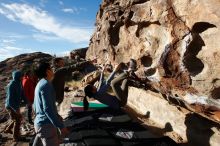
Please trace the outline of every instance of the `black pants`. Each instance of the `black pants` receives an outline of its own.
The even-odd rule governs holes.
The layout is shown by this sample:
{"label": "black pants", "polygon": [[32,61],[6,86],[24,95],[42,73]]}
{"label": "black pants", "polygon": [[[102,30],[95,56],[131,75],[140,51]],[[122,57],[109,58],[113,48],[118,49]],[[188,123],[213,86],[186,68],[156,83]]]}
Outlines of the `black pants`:
{"label": "black pants", "polygon": [[28,119],[29,120],[27,121],[32,123],[32,104],[29,104],[25,107],[27,108],[27,112],[26,115]]}
{"label": "black pants", "polygon": [[128,84],[127,73],[123,73],[121,74],[117,77],[111,81],[111,86],[115,95],[120,101],[121,106],[125,106],[127,102],[128,92]]}

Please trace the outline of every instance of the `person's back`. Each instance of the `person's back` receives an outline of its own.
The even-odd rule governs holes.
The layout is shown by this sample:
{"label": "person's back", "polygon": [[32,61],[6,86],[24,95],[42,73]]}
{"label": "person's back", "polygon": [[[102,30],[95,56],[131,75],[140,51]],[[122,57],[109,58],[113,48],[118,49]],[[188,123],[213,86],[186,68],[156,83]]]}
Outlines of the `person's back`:
{"label": "person's back", "polygon": [[25,97],[27,97],[28,102],[32,104],[34,100],[34,96],[35,84],[33,80],[29,74],[27,75],[25,75],[22,79],[22,84],[24,91]]}
{"label": "person's back", "polygon": [[20,127],[21,121],[20,106],[21,100],[23,97],[24,96],[21,83],[21,72],[19,71],[14,71],[12,74],[13,80],[8,84],[7,89],[6,101],[5,106],[9,114],[12,121],[9,124],[4,131],[6,133],[11,133],[13,128],[13,137],[14,141],[18,141],[20,138]]}
{"label": "person's back", "polygon": [[6,102],[5,104],[6,108],[11,108],[15,111],[19,109],[21,101],[23,95],[22,94],[21,77],[21,72],[17,71],[14,71],[12,74],[13,78],[10,82],[7,87],[7,95]]}
{"label": "person's back", "polygon": [[22,79],[22,84],[24,92],[25,98],[26,96],[27,104],[27,117],[30,124],[33,124],[32,119],[32,105],[34,101],[34,92],[36,84],[31,74],[31,71],[27,71],[26,73],[25,71],[25,74]]}
{"label": "person's back", "polygon": [[[55,92],[51,83],[45,79],[41,79],[38,83],[35,90],[35,97],[34,106],[34,110],[36,114],[35,123],[38,127],[39,126],[46,124],[50,124],[52,123],[50,118],[51,117],[46,114],[50,113],[51,115],[51,112],[53,117],[58,119],[58,115],[54,113],[57,113],[57,111],[55,103]],[[46,108],[49,106],[50,106],[50,108]],[[61,125],[59,122],[58,125]],[[45,99],[46,98],[48,99]]]}

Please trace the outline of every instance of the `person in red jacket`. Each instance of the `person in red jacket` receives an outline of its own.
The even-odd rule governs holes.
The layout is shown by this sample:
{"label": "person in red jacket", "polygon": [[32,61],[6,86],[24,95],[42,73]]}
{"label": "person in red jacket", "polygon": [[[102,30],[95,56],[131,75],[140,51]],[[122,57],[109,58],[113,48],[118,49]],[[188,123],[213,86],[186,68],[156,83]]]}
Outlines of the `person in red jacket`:
{"label": "person in red jacket", "polygon": [[27,115],[29,123],[32,124],[33,124],[32,117],[32,105],[34,101],[34,94],[36,83],[36,81],[34,79],[34,75],[32,75],[31,71],[27,71],[27,73],[26,71],[22,79],[22,85],[24,90],[24,94],[27,99],[27,103],[28,113]]}

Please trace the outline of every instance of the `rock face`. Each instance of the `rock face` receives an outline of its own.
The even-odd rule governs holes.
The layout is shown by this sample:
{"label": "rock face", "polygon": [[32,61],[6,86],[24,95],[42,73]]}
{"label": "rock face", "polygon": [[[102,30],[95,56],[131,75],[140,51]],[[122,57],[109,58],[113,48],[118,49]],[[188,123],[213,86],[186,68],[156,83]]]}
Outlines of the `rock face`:
{"label": "rock face", "polygon": [[137,72],[140,77],[144,77],[149,79],[153,88],[167,99],[176,99],[182,105],[193,111],[202,115],[207,118],[219,123],[220,119],[220,67],[220,41],[216,38],[220,38],[220,1],[218,0],[164,0],[103,0],[96,18],[96,30],[91,39],[89,48],[87,52],[87,58],[91,59],[95,56],[99,58],[98,62],[103,63],[109,60],[112,62],[128,62],[130,58],[137,60],[139,69]]}
{"label": "rock face", "polygon": [[70,53],[72,54],[79,55],[80,58],[85,58],[86,57],[86,53],[88,49],[88,47],[84,48],[81,48],[72,50]]}
{"label": "rock face", "polygon": [[[220,36],[220,1],[218,0],[153,0],[103,0],[96,18],[96,30],[91,39],[86,58],[90,59],[97,57],[99,63],[104,63],[109,60],[113,63],[117,63],[121,62],[128,63],[130,58],[137,60],[138,64],[138,69],[137,74],[139,77],[146,78],[150,81],[152,88],[147,90],[152,90],[156,95],[166,99],[170,102],[176,103],[204,117],[217,123],[220,123],[220,41],[217,40]],[[139,97],[133,97],[132,101],[128,101],[132,107],[138,107],[138,111],[142,113],[147,113],[146,109],[139,106]],[[132,95],[138,95],[134,93]]]}

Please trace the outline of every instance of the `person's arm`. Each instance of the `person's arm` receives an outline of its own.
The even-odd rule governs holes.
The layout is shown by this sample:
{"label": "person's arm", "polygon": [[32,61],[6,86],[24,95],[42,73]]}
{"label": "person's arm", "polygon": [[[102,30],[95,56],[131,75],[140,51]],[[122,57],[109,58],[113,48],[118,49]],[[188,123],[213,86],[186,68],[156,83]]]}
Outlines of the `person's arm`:
{"label": "person's arm", "polygon": [[23,87],[21,87],[21,93],[20,97],[21,95],[21,100],[23,100],[26,105],[28,102],[27,97],[25,95]]}
{"label": "person's arm", "polygon": [[109,88],[111,87],[110,84],[114,77],[116,73],[120,67],[120,63],[119,65],[116,65],[114,69],[110,75],[109,76],[107,80],[105,81],[104,82],[100,88],[98,88],[100,89],[96,91],[98,91],[97,94],[102,94],[106,93]]}
{"label": "person's arm", "polygon": [[114,71],[113,69],[112,73],[111,73],[106,81],[106,85],[107,83],[109,85],[113,79],[116,73],[115,69]]}
{"label": "person's arm", "polygon": [[54,126],[60,128],[60,129],[64,128],[63,122],[61,121],[60,120],[58,116],[55,104],[55,101],[53,101],[53,98],[55,99],[55,97],[53,97],[52,96],[51,92],[53,92],[48,90],[50,90],[50,86],[49,88],[48,85],[43,88],[42,89],[41,94],[42,98],[43,110],[48,118]]}
{"label": "person's arm", "polygon": [[67,74],[77,70],[84,66],[85,64],[89,62],[90,61],[83,61],[81,62],[72,64],[72,65],[65,66],[57,69],[56,71],[58,74],[62,74],[64,76]]}
{"label": "person's arm", "polygon": [[91,63],[92,64],[97,62],[97,58],[96,58],[92,60],[82,60],[82,61],[69,66],[68,70],[72,72],[79,69],[85,65],[89,63]]}
{"label": "person's arm", "polygon": [[116,73],[120,68],[121,67],[121,63],[117,65],[116,65],[113,70],[112,72],[106,81],[106,84],[110,84],[114,77]]}
{"label": "person's arm", "polygon": [[102,68],[100,77],[99,81],[99,85],[97,89],[98,90],[99,90],[105,81],[104,78],[104,74],[105,66],[102,67],[104,68]]}
{"label": "person's arm", "polygon": [[29,98],[32,96],[31,93],[33,89],[31,89],[31,84],[29,80],[25,80],[27,81],[23,83],[23,92],[22,96],[26,96],[22,98],[23,100],[23,98],[26,99],[26,103],[29,103]]}

